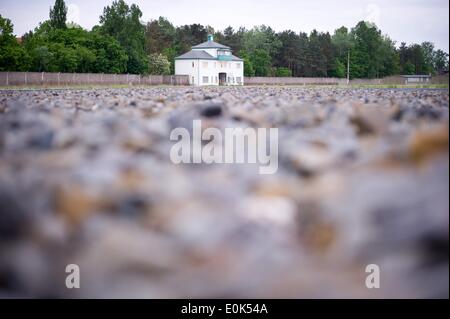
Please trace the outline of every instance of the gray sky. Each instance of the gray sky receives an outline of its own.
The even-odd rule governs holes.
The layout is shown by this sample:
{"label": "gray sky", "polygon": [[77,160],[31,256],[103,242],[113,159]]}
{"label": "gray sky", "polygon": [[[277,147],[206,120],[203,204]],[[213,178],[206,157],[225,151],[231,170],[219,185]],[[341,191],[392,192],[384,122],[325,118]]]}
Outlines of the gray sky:
{"label": "gray sky", "polygon": [[[164,15],[176,26],[186,24],[199,23],[212,26],[216,29],[222,30],[229,25],[237,29],[240,25],[250,28],[256,25],[267,24],[277,31],[289,30],[309,32],[313,29],[332,32],[341,26],[353,27],[358,21],[363,20],[375,22],[383,32],[399,43],[403,41],[408,43],[428,41],[434,42],[437,47],[449,52],[449,0],[340,0],[226,0],[222,1],[200,0],[126,0],[129,4],[134,3],[138,4],[143,13],[143,20],[147,21]],[[0,0],[0,14],[12,20],[16,34],[21,35],[37,26],[39,22],[48,18],[49,7],[53,5],[54,0]],[[113,0],[66,0],[69,10],[69,18],[75,22],[88,29],[98,23],[103,7],[110,4]]]}

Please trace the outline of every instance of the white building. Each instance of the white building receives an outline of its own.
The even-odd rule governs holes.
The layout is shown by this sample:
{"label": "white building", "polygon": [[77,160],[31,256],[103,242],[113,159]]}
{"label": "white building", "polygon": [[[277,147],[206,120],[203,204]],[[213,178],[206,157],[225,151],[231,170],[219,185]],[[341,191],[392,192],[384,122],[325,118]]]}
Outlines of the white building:
{"label": "white building", "polygon": [[401,75],[402,79],[403,77],[405,81],[405,84],[429,83],[431,80],[431,75]]}
{"label": "white building", "polygon": [[244,79],[244,69],[243,60],[233,55],[231,49],[228,47],[213,41],[213,35],[208,35],[208,41],[192,47],[192,50],[182,55],[175,58],[175,75],[189,75],[189,81],[191,85],[243,85]]}

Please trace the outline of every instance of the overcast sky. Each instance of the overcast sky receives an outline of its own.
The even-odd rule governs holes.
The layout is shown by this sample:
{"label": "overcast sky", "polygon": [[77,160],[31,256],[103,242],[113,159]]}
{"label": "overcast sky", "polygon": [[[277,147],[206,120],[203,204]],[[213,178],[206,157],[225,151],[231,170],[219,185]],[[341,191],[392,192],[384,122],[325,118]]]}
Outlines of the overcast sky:
{"label": "overcast sky", "polygon": [[[219,1],[203,0],[126,0],[128,4],[137,3],[143,13],[143,20],[147,21],[162,16],[167,17],[175,26],[196,23],[210,25],[216,29],[222,30],[229,25],[237,29],[240,25],[250,28],[256,25],[267,24],[277,31],[288,30],[309,32],[313,29],[332,32],[342,25],[352,27],[360,20],[375,22],[383,32],[399,43],[403,41],[408,43],[428,41],[434,42],[437,47],[449,51],[449,0],[308,0],[223,0]],[[16,34],[21,35],[37,26],[39,22],[48,18],[49,7],[53,5],[54,0],[0,0],[0,14],[12,20]],[[98,23],[103,7],[110,4],[113,0],[66,0],[69,10],[69,19],[88,29]]]}

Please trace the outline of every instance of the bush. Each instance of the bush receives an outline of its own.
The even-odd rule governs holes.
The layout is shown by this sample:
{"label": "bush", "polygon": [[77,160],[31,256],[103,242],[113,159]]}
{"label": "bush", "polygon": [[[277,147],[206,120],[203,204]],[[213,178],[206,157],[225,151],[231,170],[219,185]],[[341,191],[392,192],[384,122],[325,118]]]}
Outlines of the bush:
{"label": "bush", "polygon": [[282,67],[280,67],[276,69],[276,73],[275,73],[277,77],[291,77],[292,75],[292,71],[288,68]]}
{"label": "bush", "polygon": [[168,61],[167,57],[161,54],[154,53],[149,55],[149,74],[154,75],[169,75],[170,73],[171,66],[169,61]]}

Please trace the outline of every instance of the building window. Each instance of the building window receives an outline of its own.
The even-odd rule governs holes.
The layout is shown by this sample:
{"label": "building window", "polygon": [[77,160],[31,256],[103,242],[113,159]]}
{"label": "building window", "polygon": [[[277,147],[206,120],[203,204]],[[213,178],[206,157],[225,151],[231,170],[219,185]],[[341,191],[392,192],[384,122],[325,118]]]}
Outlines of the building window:
{"label": "building window", "polygon": [[240,69],[241,67],[241,66],[240,62],[237,62],[236,64],[236,68]]}
{"label": "building window", "polygon": [[195,65],[193,61],[192,64],[193,69]]}
{"label": "building window", "polygon": [[208,66],[208,62],[202,62],[202,66],[203,68],[207,68]]}
{"label": "building window", "polygon": [[236,77],[236,81],[239,85],[240,84],[242,83],[242,78],[240,77]]}
{"label": "building window", "polygon": [[218,77],[216,75],[215,79],[215,83],[218,83]]}
{"label": "building window", "polygon": [[196,83],[195,82],[195,79],[193,75],[192,77],[192,84]]}
{"label": "building window", "polygon": [[203,76],[202,80],[203,84],[208,84],[209,80],[208,82],[209,77],[207,76]]}

